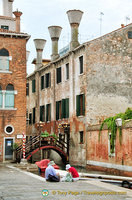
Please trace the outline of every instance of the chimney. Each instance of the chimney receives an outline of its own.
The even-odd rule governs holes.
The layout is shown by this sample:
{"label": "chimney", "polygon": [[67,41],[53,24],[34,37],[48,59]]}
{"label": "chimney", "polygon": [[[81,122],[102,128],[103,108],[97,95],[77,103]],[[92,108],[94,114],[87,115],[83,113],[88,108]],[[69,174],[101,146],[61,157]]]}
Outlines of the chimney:
{"label": "chimney", "polygon": [[17,10],[18,11],[13,12],[14,16],[15,14],[16,20],[16,32],[20,32],[20,17],[22,14],[22,12],[21,12]]}
{"label": "chimney", "polygon": [[34,39],[34,43],[36,48],[37,54],[36,64],[35,69],[36,71],[42,64],[42,55],[43,51],[46,41],[47,40],[41,39]]}
{"label": "chimney", "polygon": [[12,17],[12,5],[14,0],[3,0],[3,15],[5,16]]}
{"label": "chimney", "polygon": [[58,42],[62,28],[63,27],[57,26],[51,26],[49,27],[48,28],[49,32],[52,42],[52,50],[51,61],[53,61],[57,59],[58,57],[59,59],[58,48]]}
{"label": "chimney", "polygon": [[78,35],[78,29],[82,16],[83,12],[79,10],[71,10],[67,11],[67,13],[69,21],[71,28],[71,39],[70,46],[70,50],[72,50],[78,46],[79,46]]}

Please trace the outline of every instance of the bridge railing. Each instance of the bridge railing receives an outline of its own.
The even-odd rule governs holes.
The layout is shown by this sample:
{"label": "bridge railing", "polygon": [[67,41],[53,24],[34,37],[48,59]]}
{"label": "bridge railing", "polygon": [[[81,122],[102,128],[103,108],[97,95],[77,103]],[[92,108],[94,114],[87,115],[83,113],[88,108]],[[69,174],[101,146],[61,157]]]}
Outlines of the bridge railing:
{"label": "bridge railing", "polygon": [[[63,140],[57,139],[52,136],[44,137],[39,136],[36,136],[32,137],[27,143],[26,141],[25,148],[25,153],[26,157],[34,150],[37,148],[39,148],[43,146],[53,146],[57,147],[65,153],[68,154],[68,144]],[[22,156],[23,157],[22,153],[23,147],[21,144],[16,150],[16,158],[17,160],[21,160]]]}

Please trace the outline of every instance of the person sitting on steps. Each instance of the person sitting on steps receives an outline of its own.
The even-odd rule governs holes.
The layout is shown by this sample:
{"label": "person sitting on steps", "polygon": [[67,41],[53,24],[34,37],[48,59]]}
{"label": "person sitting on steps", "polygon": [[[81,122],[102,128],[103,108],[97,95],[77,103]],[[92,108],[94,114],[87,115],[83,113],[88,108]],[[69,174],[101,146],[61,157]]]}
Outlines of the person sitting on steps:
{"label": "person sitting on steps", "polygon": [[59,173],[56,173],[56,171],[53,166],[54,165],[55,165],[54,161],[50,161],[48,164],[48,166],[45,171],[45,177],[46,181],[53,182],[59,182],[60,181],[60,177]]}

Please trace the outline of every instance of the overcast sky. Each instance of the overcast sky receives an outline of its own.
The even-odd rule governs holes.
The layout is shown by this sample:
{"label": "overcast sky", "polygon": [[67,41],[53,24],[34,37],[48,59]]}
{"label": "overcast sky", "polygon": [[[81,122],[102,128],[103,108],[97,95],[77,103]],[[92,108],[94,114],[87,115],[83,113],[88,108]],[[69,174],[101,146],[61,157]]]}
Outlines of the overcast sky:
{"label": "overcast sky", "polygon": [[[84,12],[79,28],[79,39],[80,43],[96,38],[100,36],[100,32],[101,30],[101,35],[108,33],[121,27],[121,24],[128,24],[132,22],[132,0],[46,0],[48,1],[42,0],[14,0],[13,7],[13,12],[17,9],[23,12],[23,15],[21,17],[21,32],[28,33],[31,37],[27,44],[27,48],[30,52],[28,64],[27,69],[27,73],[30,74],[34,69],[34,65],[31,65],[32,60],[36,57],[36,52],[34,44],[33,39],[39,38],[47,40],[43,53],[43,58],[50,58],[51,52],[51,42],[48,30],[48,26],[55,25],[61,26],[63,28],[61,34],[59,42],[59,49],[62,48],[68,44],[70,40],[70,32],[71,32],[69,23],[68,18],[66,12],[72,9],[79,9]],[[100,30],[100,17],[101,15],[102,19],[102,27]],[[2,0],[0,0],[1,14],[2,16]],[[104,15],[99,14],[102,12]],[[126,17],[128,18],[126,21]]]}

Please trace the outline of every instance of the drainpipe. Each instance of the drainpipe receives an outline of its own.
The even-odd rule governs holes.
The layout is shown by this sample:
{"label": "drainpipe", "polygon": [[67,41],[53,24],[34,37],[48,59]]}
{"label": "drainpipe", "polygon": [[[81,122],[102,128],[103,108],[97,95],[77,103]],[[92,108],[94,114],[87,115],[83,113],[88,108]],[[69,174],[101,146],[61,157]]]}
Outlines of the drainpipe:
{"label": "drainpipe", "polygon": [[34,39],[34,43],[36,48],[37,56],[35,68],[35,79],[36,87],[35,98],[36,104],[35,108],[36,106],[36,111],[35,122],[39,123],[40,119],[39,121],[40,111],[39,107],[40,105],[40,83],[39,85],[40,78],[39,73],[39,69],[42,65],[42,55],[43,51],[46,41],[47,40],[41,39]]}
{"label": "drainpipe", "polygon": [[12,5],[14,0],[3,0],[3,15],[5,16],[12,17]]}
{"label": "drainpipe", "polygon": [[22,12],[21,12],[17,10],[18,11],[13,12],[14,16],[15,14],[16,20],[16,32],[20,32],[20,18],[22,14]]}
{"label": "drainpipe", "polygon": [[61,33],[62,27],[58,26],[49,26],[48,28],[49,32],[52,42],[52,50],[51,61],[53,61],[57,59],[58,57],[59,59],[58,48],[58,41]]}
{"label": "drainpipe", "polygon": [[83,12],[79,10],[71,10],[67,11],[67,13],[69,21],[71,28],[71,39],[70,46],[70,50],[74,50],[78,45],[79,47],[78,34],[78,27],[79,27]]}

